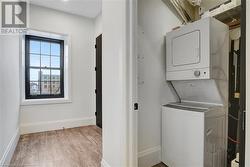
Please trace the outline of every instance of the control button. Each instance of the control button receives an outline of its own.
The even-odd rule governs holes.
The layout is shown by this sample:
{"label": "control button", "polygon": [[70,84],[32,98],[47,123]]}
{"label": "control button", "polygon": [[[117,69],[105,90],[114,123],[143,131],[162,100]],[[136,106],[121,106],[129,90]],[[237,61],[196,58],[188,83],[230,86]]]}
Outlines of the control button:
{"label": "control button", "polygon": [[200,71],[194,71],[194,75],[197,77],[199,77],[201,75]]}

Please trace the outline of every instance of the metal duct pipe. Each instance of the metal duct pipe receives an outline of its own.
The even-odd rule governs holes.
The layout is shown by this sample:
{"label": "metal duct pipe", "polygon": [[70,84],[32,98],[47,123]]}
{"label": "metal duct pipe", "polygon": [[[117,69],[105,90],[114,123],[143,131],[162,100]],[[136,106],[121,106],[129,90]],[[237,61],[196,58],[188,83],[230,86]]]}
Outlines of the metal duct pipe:
{"label": "metal duct pipe", "polygon": [[187,0],[191,5],[196,6],[200,6],[201,5],[201,1],[203,0]]}
{"label": "metal duct pipe", "polygon": [[[198,4],[198,1],[200,2],[200,0],[170,0],[164,0],[162,1],[168,5],[168,6],[170,5],[174,8],[176,12],[183,21],[184,24],[186,24],[190,22],[192,22],[199,19],[198,16],[198,6],[193,6],[196,4]],[[192,2],[192,6],[191,4]]]}
{"label": "metal duct pipe", "polygon": [[184,9],[180,3],[180,1],[178,0],[170,0],[170,1],[177,11],[179,15],[180,15],[183,20],[185,24],[192,21],[190,17],[187,13],[185,9]]}

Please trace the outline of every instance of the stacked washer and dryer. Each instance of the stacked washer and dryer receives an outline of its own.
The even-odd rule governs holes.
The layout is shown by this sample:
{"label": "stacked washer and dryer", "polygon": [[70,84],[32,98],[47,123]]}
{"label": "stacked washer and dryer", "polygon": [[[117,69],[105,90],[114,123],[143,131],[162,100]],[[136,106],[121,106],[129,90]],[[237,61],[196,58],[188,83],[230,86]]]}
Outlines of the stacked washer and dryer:
{"label": "stacked washer and dryer", "polygon": [[229,30],[228,26],[213,18],[206,18],[201,20],[191,23],[171,32],[167,33],[166,38],[166,79],[170,82],[180,101],[162,106],[162,162],[171,167],[226,167],[227,143],[227,124],[228,102],[228,74]]}

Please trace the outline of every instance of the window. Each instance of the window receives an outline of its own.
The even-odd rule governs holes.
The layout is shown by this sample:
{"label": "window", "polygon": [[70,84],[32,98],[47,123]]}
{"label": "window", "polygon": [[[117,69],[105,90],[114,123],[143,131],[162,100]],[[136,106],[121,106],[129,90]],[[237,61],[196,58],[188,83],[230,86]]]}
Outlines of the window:
{"label": "window", "polygon": [[[53,39],[35,36],[27,35],[25,37],[25,95],[26,99],[31,99],[54,98],[64,98],[64,41],[62,40]],[[51,85],[53,81],[53,86]]]}

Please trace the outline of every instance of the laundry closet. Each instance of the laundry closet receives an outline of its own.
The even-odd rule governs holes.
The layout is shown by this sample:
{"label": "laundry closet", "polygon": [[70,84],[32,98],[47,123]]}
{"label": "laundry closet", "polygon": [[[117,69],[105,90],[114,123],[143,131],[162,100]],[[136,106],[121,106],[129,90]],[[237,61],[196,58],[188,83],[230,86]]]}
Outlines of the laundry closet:
{"label": "laundry closet", "polygon": [[240,40],[241,33],[240,10],[240,1],[236,0],[228,2],[212,2],[207,0],[199,1],[186,1],[184,4],[177,0],[138,0],[138,25],[137,29],[138,75],[138,100],[139,104],[138,121],[138,163],[139,167],[150,167],[158,164],[163,165],[164,164],[170,167],[204,167],[236,167],[239,156],[240,148],[239,144],[240,136],[240,117],[238,104],[240,100],[240,91],[239,87],[240,73]]}

